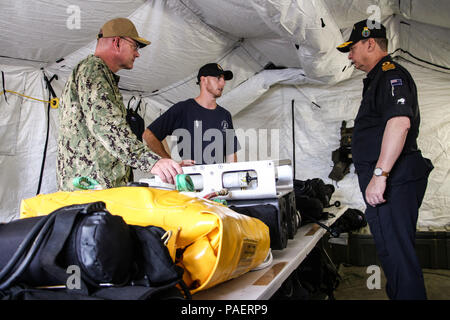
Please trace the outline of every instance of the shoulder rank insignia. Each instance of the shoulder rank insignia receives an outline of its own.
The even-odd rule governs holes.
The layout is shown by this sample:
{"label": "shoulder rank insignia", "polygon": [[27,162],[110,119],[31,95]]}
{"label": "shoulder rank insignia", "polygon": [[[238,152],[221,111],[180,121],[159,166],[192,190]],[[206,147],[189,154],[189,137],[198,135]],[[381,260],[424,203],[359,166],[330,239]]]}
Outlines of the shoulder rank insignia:
{"label": "shoulder rank insignia", "polygon": [[382,70],[385,71],[393,69],[395,69],[395,65],[391,62],[389,61],[387,61],[383,63],[382,66]]}

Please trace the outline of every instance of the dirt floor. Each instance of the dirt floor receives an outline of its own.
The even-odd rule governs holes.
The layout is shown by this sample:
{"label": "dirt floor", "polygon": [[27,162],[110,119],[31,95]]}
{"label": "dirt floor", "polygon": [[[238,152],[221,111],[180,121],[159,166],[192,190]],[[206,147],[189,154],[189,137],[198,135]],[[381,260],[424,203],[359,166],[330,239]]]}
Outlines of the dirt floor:
{"label": "dirt floor", "polygon": [[[336,300],[387,300],[388,298],[385,292],[385,287],[386,281],[383,273],[381,270],[381,289],[369,289],[367,283],[369,278],[373,273],[367,273],[367,267],[360,267],[341,264],[339,267],[339,273],[342,278],[339,285],[334,294]],[[427,291],[428,300],[450,300],[450,270],[446,269],[423,269],[424,278]]]}

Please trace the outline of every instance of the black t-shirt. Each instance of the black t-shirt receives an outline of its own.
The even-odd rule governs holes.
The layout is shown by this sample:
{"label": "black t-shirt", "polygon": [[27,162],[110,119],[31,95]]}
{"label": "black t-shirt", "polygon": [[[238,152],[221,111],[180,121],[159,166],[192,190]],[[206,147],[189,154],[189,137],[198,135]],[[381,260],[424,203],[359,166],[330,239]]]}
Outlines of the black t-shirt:
{"label": "black t-shirt", "polygon": [[201,106],[193,99],[189,99],[175,104],[147,127],[161,141],[169,135],[177,136],[178,150],[182,159],[193,159],[198,164],[223,163],[225,156],[236,152],[240,147],[234,131],[231,114],[225,109],[218,105],[215,109],[208,109]]}
{"label": "black t-shirt", "polygon": [[380,154],[383,135],[387,121],[393,117],[401,116],[405,116],[409,117],[411,124],[405,143],[402,154],[406,154],[417,151],[417,139],[419,131],[420,119],[416,86],[409,72],[397,63],[392,61],[391,56],[386,56],[370,71],[364,81],[364,85],[361,105],[355,120],[352,141],[352,155],[354,163],[369,163],[377,161]]}

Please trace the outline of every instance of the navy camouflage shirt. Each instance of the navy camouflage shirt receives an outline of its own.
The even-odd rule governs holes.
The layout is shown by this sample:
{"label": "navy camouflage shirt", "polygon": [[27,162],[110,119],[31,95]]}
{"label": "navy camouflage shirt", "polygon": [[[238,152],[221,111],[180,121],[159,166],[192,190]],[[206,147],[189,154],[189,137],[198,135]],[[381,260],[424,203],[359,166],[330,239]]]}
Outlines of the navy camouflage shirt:
{"label": "navy camouflage shirt", "polygon": [[123,99],[118,87],[119,77],[112,72],[102,59],[93,55],[89,55],[74,68],[62,92],[59,113],[59,122],[60,128],[58,140],[57,171],[57,181],[59,190],[70,191],[75,190],[72,182],[75,177],[85,176],[95,179],[104,188],[122,186],[127,184],[132,168],[137,168],[143,171],[150,171],[152,167],[160,158],[145,145],[136,138],[126,120],[126,109],[123,103]]}

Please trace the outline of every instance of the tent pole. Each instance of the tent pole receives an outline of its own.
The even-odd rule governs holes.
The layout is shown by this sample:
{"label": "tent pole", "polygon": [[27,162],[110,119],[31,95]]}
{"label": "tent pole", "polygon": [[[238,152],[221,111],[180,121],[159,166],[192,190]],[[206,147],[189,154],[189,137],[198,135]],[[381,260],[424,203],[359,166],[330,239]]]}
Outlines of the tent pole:
{"label": "tent pole", "polygon": [[291,104],[291,108],[292,126],[292,140],[293,146],[292,144],[293,152],[293,177],[295,180],[296,168],[295,170],[296,165],[295,154],[295,125],[294,108],[294,104],[295,100],[293,99],[292,98]]}

